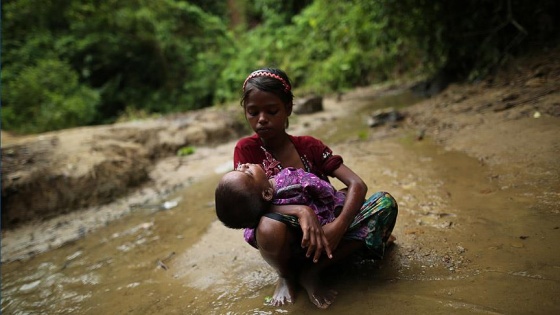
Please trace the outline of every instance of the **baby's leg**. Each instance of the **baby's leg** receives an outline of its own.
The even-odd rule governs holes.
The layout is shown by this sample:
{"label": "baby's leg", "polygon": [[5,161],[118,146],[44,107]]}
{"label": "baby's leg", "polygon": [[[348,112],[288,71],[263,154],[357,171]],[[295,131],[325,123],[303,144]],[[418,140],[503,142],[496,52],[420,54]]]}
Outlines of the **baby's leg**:
{"label": "baby's leg", "polygon": [[288,227],[282,222],[265,217],[262,217],[257,230],[257,242],[261,255],[268,264],[275,269],[279,277],[272,299],[271,304],[275,306],[280,306],[286,303],[293,303],[295,299],[295,287],[296,283],[295,278],[296,273],[292,263],[292,255],[290,247],[291,234]]}

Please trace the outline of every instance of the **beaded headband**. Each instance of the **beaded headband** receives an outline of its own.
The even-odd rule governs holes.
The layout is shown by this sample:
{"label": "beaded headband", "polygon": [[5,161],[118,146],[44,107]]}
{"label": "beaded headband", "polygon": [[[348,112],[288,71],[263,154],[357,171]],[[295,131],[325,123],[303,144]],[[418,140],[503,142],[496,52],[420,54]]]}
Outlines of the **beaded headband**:
{"label": "beaded headband", "polygon": [[256,77],[266,76],[269,77],[274,78],[280,81],[284,87],[284,92],[289,92],[291,89],[290,85],[280,76],[276,74],[266,71],[260,70],[258,70],[251,73],[244,82],[243,86],[243,90],[244,92],[248,81],[249,80]]}

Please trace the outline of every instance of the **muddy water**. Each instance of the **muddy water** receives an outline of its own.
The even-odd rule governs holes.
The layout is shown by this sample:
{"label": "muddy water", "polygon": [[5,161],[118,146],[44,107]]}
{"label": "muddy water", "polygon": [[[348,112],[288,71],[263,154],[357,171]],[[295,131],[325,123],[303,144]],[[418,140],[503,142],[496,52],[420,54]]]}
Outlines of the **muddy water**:
{"label": "muddy water", "polygon": [[[411,313],[452,314],[559,314],[560,308],[557,298],[560,291],[559,200],[557,191],[543,190],[543,181],[557,186],[557,178],[509,182],[505,179],[511,170],[508,166],[490,167],[462,153],[446,151],[427,140],[417,142],[415,133],[386,128],[368,129],[365,125],[361,114],[326,123],[313,134],[322,138],[345,157],[345,162],[364,178],[371,191],[384,190],[391,192],[399,203],[399,218],[394,233],[398,241],[383,261],[349,261],[326,275],[324,282],[340,292],[329,312],[365,314],[381,313],[392,314]],[[16,261],[2,265],[2,314],[17,314],[317,314],[326,312],[315,309],[307,299],[304,292],[298,292],[296,304],[281,308],[267,306],[265,300],[273,292],[275,276],[254,250],[244,243],[240,231],[226,229],[215,220],[212,204],[214,186],[220,174],[213,174],[156,205],[178,201],[177,206],[167,210],[162,207],[135,208],[132,214],[90,234],[84,238],[26,261]],[[364,114],[375,106],[393,106],[410,102],[409,95],[395,95],[362,108]]]}

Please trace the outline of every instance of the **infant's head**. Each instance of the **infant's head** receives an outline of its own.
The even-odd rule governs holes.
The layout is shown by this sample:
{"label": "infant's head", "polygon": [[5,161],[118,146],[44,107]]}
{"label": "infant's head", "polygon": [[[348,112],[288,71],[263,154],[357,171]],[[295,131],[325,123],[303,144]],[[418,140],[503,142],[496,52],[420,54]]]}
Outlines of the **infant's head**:
{"label": "infant's head", "polygon": [[227,227],[236,229],[245,228],[253,228],[257,226],[262,215],[268,211],[273,195],[273,188],[261,167],[255,164],[241,164],[237,169],[227,173],[222,177],[215,191],[215,204],[217,217]]}

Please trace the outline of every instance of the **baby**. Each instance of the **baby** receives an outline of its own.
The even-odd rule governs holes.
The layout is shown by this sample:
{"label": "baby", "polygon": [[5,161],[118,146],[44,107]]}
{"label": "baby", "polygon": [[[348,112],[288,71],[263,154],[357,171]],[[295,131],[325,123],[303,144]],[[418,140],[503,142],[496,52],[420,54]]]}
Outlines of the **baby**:
{"label": "baby", "polygon": [[[225,174],[220,181],[215,191],[216,213],[219,219],[225,226],[236,229],[246,228],[245,232],[257,226],[262,216],[267,216],[282,222],[292,227],[301,229],[297,217],[273,212],[269,212],[271,205],[305,205],[313,210],[321,226],[333,222],[340,213],[346,197],[344,190],[338,191],[328,182],[311,173],[298,169],[289,167],[283,169],[273,177],[268,179],[263,169],[258,164],[240,164],[237,169]],[[371,196],[365,201],[344,235],[342,239],[360,241],[364,243],[366,250],[363,254],[369,257],[382,257],[386,246],[391,244],[394,239],[391,234],[394,225],[397,208],[396,202],[389,193],[380,191]],[[394,208],[394,211],[384,211],[389,208]]]}
{"label": "baby", "polygon": [[[257,226],[261,217],[268,213],[271,205],[299,204],[308,206],[315,212],[321,225],[332,222],[336,218],[337,210],[340,211],[345,199],[344,193],[335,189],[329,182],[323,180],[311,173],[306,172],[302,169],[286,168],[282,170],[272,178],[268,179],[263,169],[258,164],[240,164],[237,169],[225,174],[220,181],[215,192],[216,213],[220,221],[227,227],[236,229],[245,228],[253,228]],[[298,226],[297,219],[290,216],[275,214],[281,217],[280,220],[293,226]]]}

